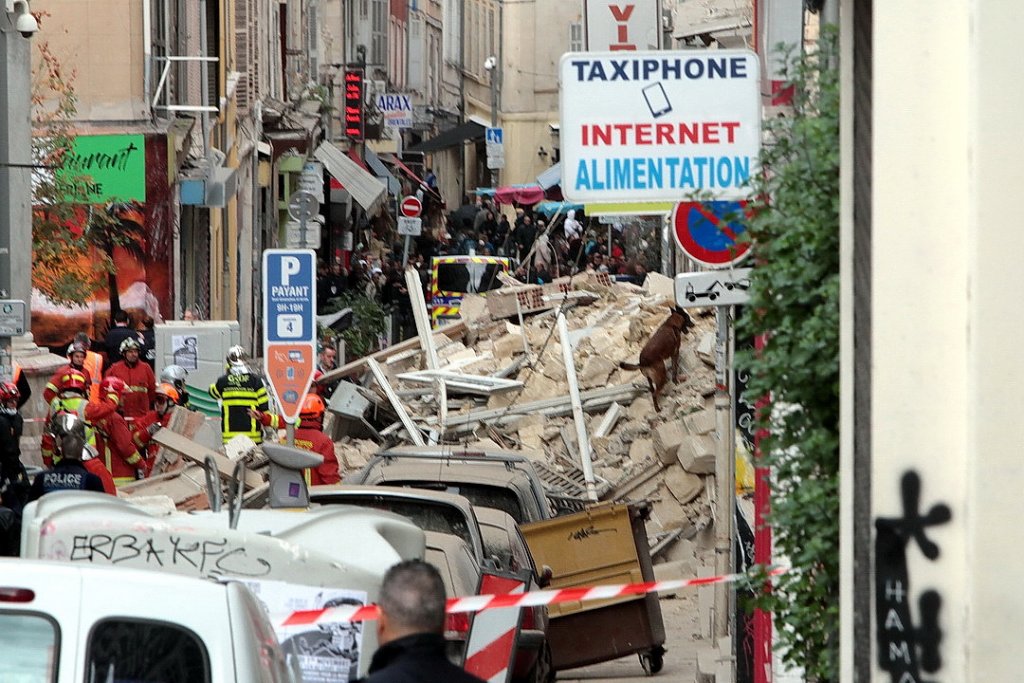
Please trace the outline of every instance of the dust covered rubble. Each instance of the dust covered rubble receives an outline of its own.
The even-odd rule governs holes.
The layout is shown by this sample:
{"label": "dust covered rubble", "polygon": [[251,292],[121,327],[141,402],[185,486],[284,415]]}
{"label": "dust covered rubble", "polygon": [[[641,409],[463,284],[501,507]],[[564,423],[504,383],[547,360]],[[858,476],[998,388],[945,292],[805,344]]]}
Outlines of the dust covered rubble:
{"label": "dust covered rubble", "polygon": [[[447,389],[447,411],[442,425],[437,393],[429,386],[400,379],[399,375],[425,368],[422,354],[412,354],[396,362],[383,362],[389,382],[424,435],[432,432],[443,442],[517,450],[537,464],[543,475],[552,471],[557,481],[583,482],[565,363],[556,321],[559,308],[565,312],[593,464],[602,500],[650,500],[654,510],[647,527],[652,540],[690,538],[710,524],[713,489],[715,424],[714,406],[714,320],[710,309],[690,309],[695,325],[682,339],[679,383],[668,381],[660,396],[661,411],[655,411],[646,380],[640,372],[621,369],[620,362],[636,363],[641,348],[674,307],[669,278],[650,275],[644,287],[614,282],[605,277],[586,274],[541,287],[523,286],[539,302],[538,290],[547,293],[541,308],[519,315],[524,309],[493,304],[488,298],[467,294],[462,305],[466,334],[453,340],[435,333],[440,368],[469,375],[505,378],[521,382],[521,387],[478,396]],[[339,444],[339,459],[344,467],[357,467],[365,460],[366,447],[355,456]],[[516,289],[497,290],[507,299]],[[570,494],[584,498],[582,486]],[[396,429],[390,434],[405,436],[404,430]]]}

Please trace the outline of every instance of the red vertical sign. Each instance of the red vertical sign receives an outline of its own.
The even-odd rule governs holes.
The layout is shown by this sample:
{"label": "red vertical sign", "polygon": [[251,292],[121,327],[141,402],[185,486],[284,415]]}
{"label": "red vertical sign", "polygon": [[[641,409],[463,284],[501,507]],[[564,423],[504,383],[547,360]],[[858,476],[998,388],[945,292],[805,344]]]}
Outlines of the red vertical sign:
{"label": "red vertical sign", "polygon": [[345,82],[343,123],[345,135],[352,140],[359,141],[364,140],[364,73],[362,68],[347,68],[345,75]]}

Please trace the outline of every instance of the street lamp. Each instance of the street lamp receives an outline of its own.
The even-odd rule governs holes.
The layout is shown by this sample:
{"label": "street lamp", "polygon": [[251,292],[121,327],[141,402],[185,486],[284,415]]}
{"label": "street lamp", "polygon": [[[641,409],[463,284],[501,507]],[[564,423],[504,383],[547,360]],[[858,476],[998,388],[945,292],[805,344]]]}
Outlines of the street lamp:
{"label": "street lamp", "polygon": [[[497,68],[497,60],[495,56],[491,55],[484,60],[484,69],[488,72],[490,80],[491,102],[491,128],[497,128],[498,118],[497,79],[496,66]],[[498,184],[498,176],[499,172],[497,168],[491,168],[491,186],[496,188]]]}

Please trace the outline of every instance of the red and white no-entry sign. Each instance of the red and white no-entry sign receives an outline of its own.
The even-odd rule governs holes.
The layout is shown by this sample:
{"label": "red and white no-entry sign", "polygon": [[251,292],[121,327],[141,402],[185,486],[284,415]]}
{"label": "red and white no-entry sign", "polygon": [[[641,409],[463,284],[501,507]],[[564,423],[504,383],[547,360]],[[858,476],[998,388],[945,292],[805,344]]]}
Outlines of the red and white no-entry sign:
{"label": "red and white no-entry sign", "polygon": [[403,216],[414,218],[420,216],[422,211],[422,203],[416,196],[408,196],[403,198],[400,204],[400,211]]}

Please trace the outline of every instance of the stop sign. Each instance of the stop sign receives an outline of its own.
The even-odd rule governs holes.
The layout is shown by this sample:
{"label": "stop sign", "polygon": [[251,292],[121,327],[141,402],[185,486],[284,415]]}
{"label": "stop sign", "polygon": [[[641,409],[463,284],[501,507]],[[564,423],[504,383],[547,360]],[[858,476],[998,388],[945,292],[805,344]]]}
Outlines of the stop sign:
{"label": "stop sign", "polygon": [[420,216],[422,209],[422,203],[416,196],[408,196],[401,201],[400,210],[403,216],[410,217],[416,217]]}

